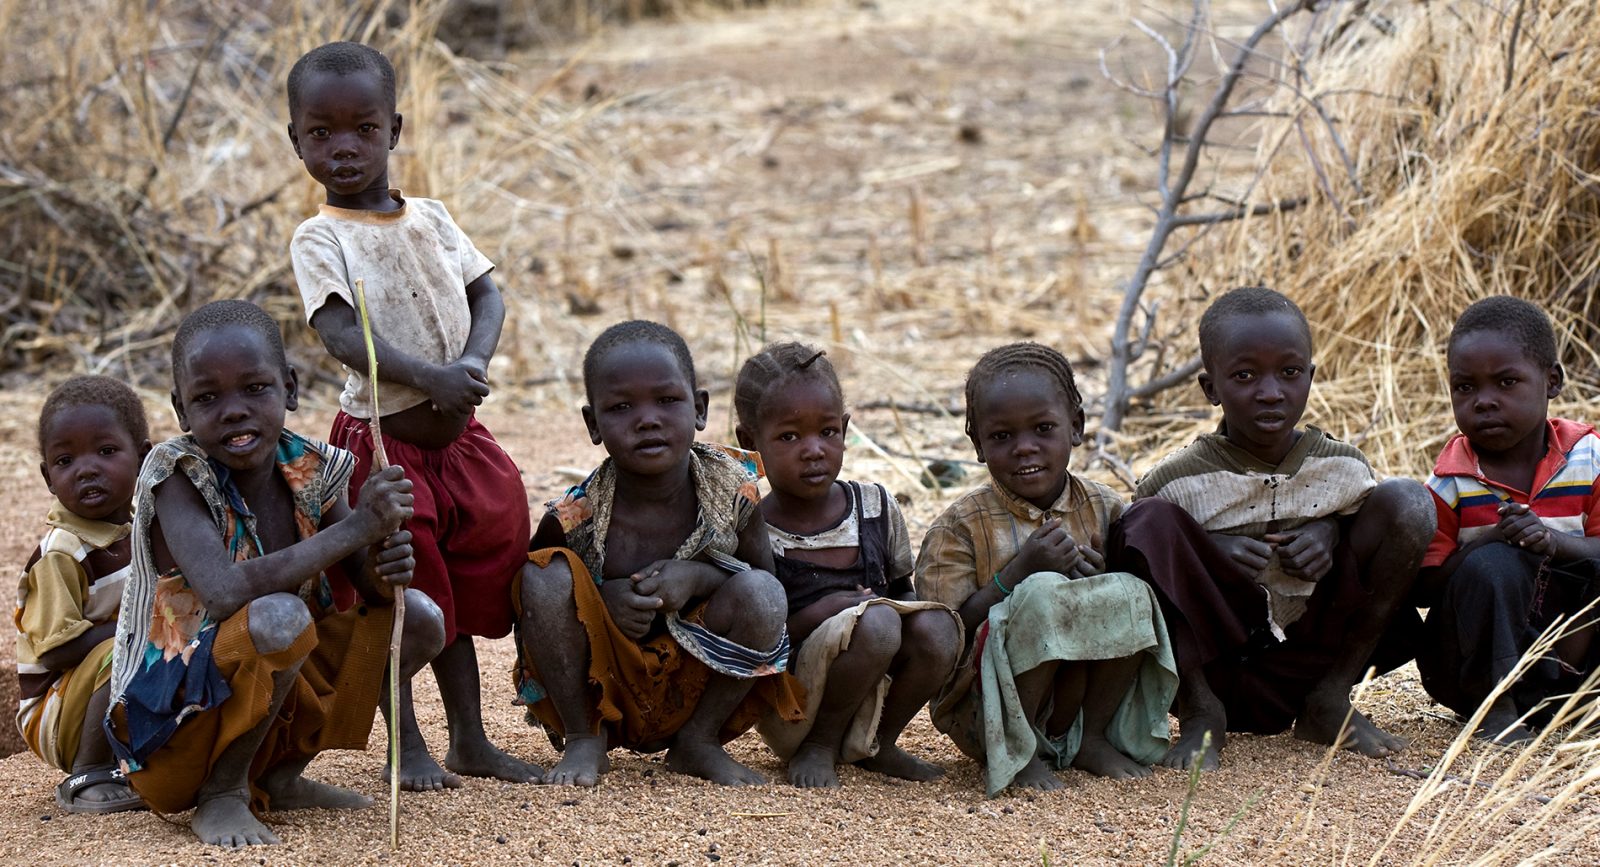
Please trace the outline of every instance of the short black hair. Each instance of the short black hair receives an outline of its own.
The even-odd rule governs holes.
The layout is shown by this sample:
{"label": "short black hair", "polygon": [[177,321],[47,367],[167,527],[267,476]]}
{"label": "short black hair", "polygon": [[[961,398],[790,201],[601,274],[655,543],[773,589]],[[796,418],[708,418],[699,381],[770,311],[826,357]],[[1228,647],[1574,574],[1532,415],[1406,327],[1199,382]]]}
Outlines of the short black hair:
{"label": "short black hair", "polygon": [[298,116],[302,88],[306,75],[315,72],[324,72],[342,76],[364,71],[374,72],[379,78],[388,103],[388,110],[392,113],[397,105],[396,90],[396,75],[393,65],[382,53],[364,44],[348,41],[327,43],[311,50],[297,60],[288,74],[286,86],[288,104],[291,120]]}
{"label": "short black hair", "polygon": [[180,378],[185,375],[184,360],[190,345],[197,335],[224,327],[239,326],[255,331],[263,338],[278,365],[286,370],[289,366],[279,326],[265,310],[250,301],[225,299],[209,302],[186,316],[179,326],[173,340],[171,359],[175,389]]}
{"label": "short black hair", "polygon": [[976,407],[981,389],[1008,371],[1023,369],[1040,370],[1054,379],[1069,402],[1069,410],[1075,412],[1083,407],[1082,400],[1070,362],[1062,353],[1051,347],[1034,342],[1018,342],[994,348],[985,353],[969,372],[965,387],[966,414],[965,429],[969,438],[976,435]]}
{"label": "short black hair", "polygon": [[1303,311],[1290,299],[1281,293],[1264,286],[1234,288],[1216,298],[1201,316],[1198,329],[1202,361],[1209,367],[1213,353],[1222,337],[1222,329],[1229,320],[1240,316],[1288,313],[1297,321],[1306,339],[1308,350],[1312,345],[1311,330]]}
{"label": "short black hair", "polygon": [[50,423],[60,411],[70,408],[84,406],[102,406],[111,410],[119,423],[130,435],[136,447],[149,439],[149,428],[143,405],[136,393],[122,380],[100,375],[80,375],[68,379],[50,393],[41,408],[38,424],[39,453],[44,457],[46,434]]}
{"label": "short black hair", "polygon": [[691,390],[699,388],[691,353],[686,343],[680,335],[668,326],[648,320],[629,320],[609,326],[592,342],[584,356],[582,370],[586,395],[592,394],[592,383],[600,363],[610,352],[621,346],[637,343],[653,343],[667,348],[673,355],[690,384]]}
{"label": "short black hair", "polygon": [[1453,348],[1459,338],[1468,334],[1480,332],[1495,332],[1505,335],[1520,345],[1528,358],[1541,367],[1552,368],[1558,363],[1555,333],[1549,318],[1543,310],[1528,301],[1510,296],[1491,296],[1472,303],[1458,318],[1451,331],[1447,345],[1447,352]]}
{"label": "short black hair", "polygon": [[797,342],[782,342],[769,345],[742,365],[736,381],[734,396],[734,405],[739,424],[752,433],[757,430],[760,407],[764,398],[792,381],[803,380],[822,382],[842,406],[843,400],[842,389],[835,369],[823,351]]}

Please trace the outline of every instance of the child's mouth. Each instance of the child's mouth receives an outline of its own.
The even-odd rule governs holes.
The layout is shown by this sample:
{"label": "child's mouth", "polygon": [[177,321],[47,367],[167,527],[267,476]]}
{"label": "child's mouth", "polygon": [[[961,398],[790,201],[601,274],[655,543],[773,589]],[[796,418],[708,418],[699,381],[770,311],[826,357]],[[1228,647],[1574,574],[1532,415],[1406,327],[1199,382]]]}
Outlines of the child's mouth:
{"label": "child's mouth", "polygon": [[231,453],[241,454],[251,452],[257,441],[257,435],[250,433],[232,435],[223,441],[224,448]]}
{"label": "child's mouth", "polygon": [[79,493],[78,498],[80,504],[92,506],[103,502],[108,496],[104,489],[97,487],[91,487],[83,490]]}

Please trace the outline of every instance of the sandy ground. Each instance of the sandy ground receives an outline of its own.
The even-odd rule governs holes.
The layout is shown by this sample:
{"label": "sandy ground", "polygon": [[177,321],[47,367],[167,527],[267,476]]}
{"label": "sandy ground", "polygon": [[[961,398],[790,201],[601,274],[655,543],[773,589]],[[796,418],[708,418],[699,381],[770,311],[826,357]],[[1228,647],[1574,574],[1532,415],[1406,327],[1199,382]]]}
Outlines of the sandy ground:
{"label": "sandy ground", "polygon": [[[816,5],[682,25],[646,25],[600,39],[560,84],[572,98],[588,90],[618,101],[604,118],[646,182],[629,232],[590,218],[495,252],[514,312],[494,375],[505,388],[483,413],[523,469],[531,503],[553,495],[601,458],[582,432],[572,380],[588,338],[623,315],[660,316],[687,333],[715,399],[711,439],[727,435],[727,386],[748,334],[728,322],[761,311],[771,335],[825,340],[843,368],[857,432],[845,474],[883,482],[904,499],[915,536],[958,491],[932,492],[916,484],[914,462],[889,460],[880,449],[958,460],[971,456],[956,417],[861,407],[886,398],[946,406],[959,402],[962,373],[984,347],[1027,336],[1059,344],[1080,364],[1091,402],[1113,280],[1126,271],[1144,223],[1135,194],[1150,187],[1150,170],[1132,139],[1143,111],[1099,82],[1093,51],[1122,31],[1131,6],[1112,0],[1076,4],[887,0]],[[782,784],[728,791],[667,772],[656,758],[614,752],[615,770],[592,792],[472,781],[459,791],[404,796],[405,847],[389,853],[385,810],[269,816],[285,847],[237,854],[197,846],[185,828],[142,813],[96,818],[60,814],[50,795],[61,776],[24,753],[0,761],[0,860],[9,863],[569,863],[573,864],[846,863],[1161,863],[1172,845],[1188,781],[1176,771],[1119,784],[1068,771],[1065,792],[983,798],[978,770],[921,718],[907,731],[906,746],[950,770],[938,783],[906,785],[846,768],[842,791],[799,791]],[[1285,736],[1232,738],[1222,771],[1204,777],[1179,848],[1186,854],[1217,838],[1236,814],[1239,822],[1208,856],[1215,863],[1321,863],[1368,860],[1401,815],[1419,783],[1377,762],[1340,754],[1322,774],[1326,753]],[[0,409],[0,563],[20,565],[36,542],[49,496],[39,481],[32,423],[42,394],[33,380],[7,379],[19,398]],[[1373,720],[1413,741],[1395,767],[1411,770],[1434,764],[1458,729],[1405,669],[1374,683],[1359,705]],[[510,640],[481,644],[490,737],[513,752],[548,766],[556,754],[509,703]],[[319,757],[310,773],[385,798],[377,773],[384,735],[376,730],[370,751]],[[751,262],[765,253],[777,237],[788,284],[806,292],[757,300]],[[290,425],[318,436],[327,429],[334,386],[308,375],[308,404]],[[431,743],[443,747],[443,717],[430,676],[419,679],[418,710]],[[774,778],[783,770],[752,735],[735,742],[733,754]],[[1476,829],[1490,844],[1540,809],[1530,802]],[[150,390],[146,399],[159,435],[174,433],[164,394]],[[563,294],[579,283],[601,312],[572,316]],[[1420,828],[1406,827],[1385,862],[1413,858]],[[571,59],[553,54],[521,58],[534,78]],[[1600,844],[1591,844],[1562,863],[1600,861]],[[1574,821],[1598,810],[1587,798],[1570,807]],[[923,212],[920,232],[906,213],[913,200]],[[569,256],[582,280],[551,263]],[[0,642],[0,669],[10,665],[11,647]]]}

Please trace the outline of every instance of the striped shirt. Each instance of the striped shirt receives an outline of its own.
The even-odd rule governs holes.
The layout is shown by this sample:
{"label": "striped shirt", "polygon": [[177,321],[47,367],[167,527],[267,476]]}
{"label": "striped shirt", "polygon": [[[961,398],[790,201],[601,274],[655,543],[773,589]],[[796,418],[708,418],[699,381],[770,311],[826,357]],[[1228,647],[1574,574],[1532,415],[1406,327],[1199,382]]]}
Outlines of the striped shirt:
{"label": "striped shirt", "polygon": [[1498,507],[1506,501],[1528,505],[1550,531],[1573,536],[1600,536],[1600,498],[1596,492],[1596,480],[1600,475],[1600,440],[1592,426],[1559,418],[1548,419],[1547,452],[1534,470],[1532,492],[1519,491],[1484,477],[1472,446],[1465,436],[1457,433],[1445,446],[1426,485],[1433,494],[1439,526],[1423,562],[1424,567],[1440,566],[1456,549],[1495,529],[1500,521]]}

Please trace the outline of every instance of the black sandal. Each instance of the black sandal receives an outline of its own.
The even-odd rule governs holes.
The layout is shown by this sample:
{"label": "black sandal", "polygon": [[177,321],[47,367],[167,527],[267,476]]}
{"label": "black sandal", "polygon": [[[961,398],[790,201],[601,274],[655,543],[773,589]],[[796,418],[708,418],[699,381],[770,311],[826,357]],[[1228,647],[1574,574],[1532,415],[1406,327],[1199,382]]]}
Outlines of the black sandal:
{"label": "black sandal", "polygon": [[[125,775],[118,767],[104,767],[70,775],[55,788],[55,799],[60,809],[68,813],[81,814],[106,814],[146,808],[142,798],[129,787]],[[126,791],[126,796],[104,801],[79,801],[76,796],[87,788],[103,784],[116,784]]]}

